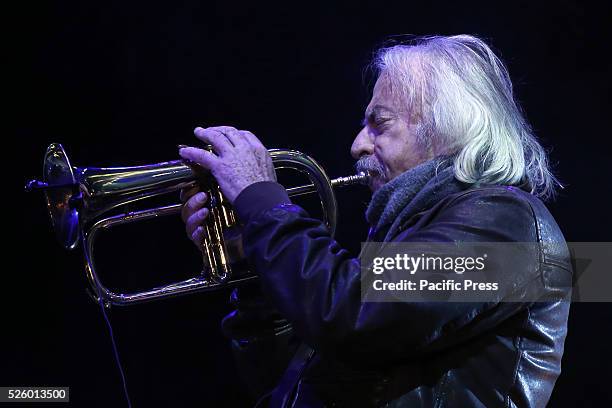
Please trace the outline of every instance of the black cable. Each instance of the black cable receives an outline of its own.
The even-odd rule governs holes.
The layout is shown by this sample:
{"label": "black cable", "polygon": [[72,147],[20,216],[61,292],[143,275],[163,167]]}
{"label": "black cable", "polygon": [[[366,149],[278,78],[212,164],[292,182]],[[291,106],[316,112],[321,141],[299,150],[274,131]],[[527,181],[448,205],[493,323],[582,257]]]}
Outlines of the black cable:
{"label": "black cable", "polygon": [[104,303],[99,293],[98,294],[98,299],[104,318],[106,322],[110,337],[113,348],[114,355],[116,363],[120,373],[124,392],[125,397],[127,402],[128,408],[132,408],[127,386],[126,377],[121,363],[117,347],[113,331],[112,326],[108,317]]}

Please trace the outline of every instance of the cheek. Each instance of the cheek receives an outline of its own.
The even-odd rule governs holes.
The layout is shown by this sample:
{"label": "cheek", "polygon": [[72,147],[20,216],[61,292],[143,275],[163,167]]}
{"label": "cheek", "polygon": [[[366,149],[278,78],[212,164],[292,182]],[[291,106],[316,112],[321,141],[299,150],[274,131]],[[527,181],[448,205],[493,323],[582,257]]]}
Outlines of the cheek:
{"label": "cheek", "polygon": [[391,144],[387,145],[382,144],[375,149],[378,159],[383,166],[385,170],[385,174],[389,180],[394,177],[398,174],[402,172],[404,154],[403,150],[399,150],[398,147]]}
{"label": "cheek", "polygon": [[422,161],[420,158],[419,149],[417,149],[416,142],[408,133],[400,132],[385,140],[381,140],[378,152],[380,158],[387,172],[388,179],[391,179],[395,177],[409,169],[414,167]]}
{"label": "cheek", "polygon": [[388,174],[389,178],[393,178],[402,173],[408,168],[406,164],[406,153],[397,149],[394,149],[388,160]]}

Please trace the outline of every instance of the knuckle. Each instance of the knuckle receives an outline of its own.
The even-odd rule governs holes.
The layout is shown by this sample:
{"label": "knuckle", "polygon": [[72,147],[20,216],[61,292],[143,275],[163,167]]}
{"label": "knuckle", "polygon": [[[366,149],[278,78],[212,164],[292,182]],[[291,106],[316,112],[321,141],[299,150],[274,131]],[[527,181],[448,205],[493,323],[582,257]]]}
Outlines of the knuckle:
{"label": "knuckle", "polygon": [[220,137],[220,133],[217,131],[208,131],[210,132],[206,132],[206,139],[212,142],[214,142],[218,141]]}

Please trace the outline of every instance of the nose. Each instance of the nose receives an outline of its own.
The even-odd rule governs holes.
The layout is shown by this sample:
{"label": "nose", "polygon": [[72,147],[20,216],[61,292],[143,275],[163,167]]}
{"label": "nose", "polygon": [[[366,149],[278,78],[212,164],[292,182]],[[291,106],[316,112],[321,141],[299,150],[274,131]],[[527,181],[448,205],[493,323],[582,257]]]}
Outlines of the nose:
{"label": "nose", "polygon": [[357,160],[365,154],[370,155],[374,153],[374,145],[369,134],[367,127],[364,127],[357,135],[351,147],[351,154],[354,159]]}

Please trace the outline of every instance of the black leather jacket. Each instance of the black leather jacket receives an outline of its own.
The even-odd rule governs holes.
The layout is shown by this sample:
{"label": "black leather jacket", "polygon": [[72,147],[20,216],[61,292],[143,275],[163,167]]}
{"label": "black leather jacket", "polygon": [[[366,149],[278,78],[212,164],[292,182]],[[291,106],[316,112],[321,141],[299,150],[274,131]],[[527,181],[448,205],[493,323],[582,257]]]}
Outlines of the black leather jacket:
{"label": "black leather jacket", "polygon": [[[260,277],[260,286],[268,300],[286,320],[274,312],[261,300],[236,302],[237,310],[223,321],[224,331],[232,340],[238,363],[247,381],[260,393],[275,384],[274,392],[262,399],[261,406],[317,407],[321,406],[364,407],[377,406],[402,407],[545,407],[560,371],[569,309],[569,301],[481,303],[361,303],[360,298],[360,268],[358,260],[353,258],[332,239],[324,225],[290,202],[282,185],[265,182],[251,185],[236,198],[235,207],[245,226],[243,235],[246,255]],[[568,249],[559,227],[540,200],[516,187],[484,186],[449,195],[427,210],[410,217],[394,240],[404,242],[540,242],[538,276],[548,291],[566,299],[570,296],[572,271]]]}

